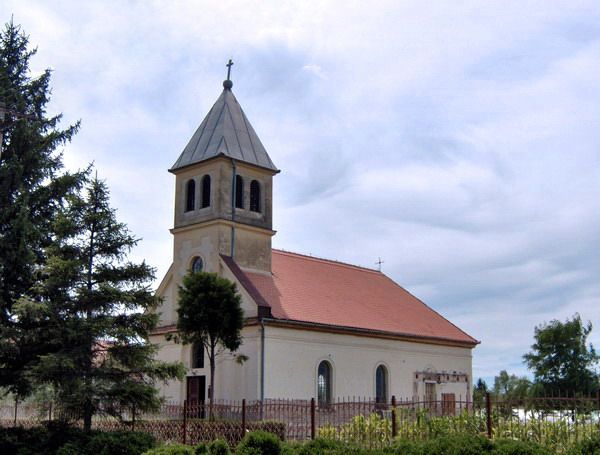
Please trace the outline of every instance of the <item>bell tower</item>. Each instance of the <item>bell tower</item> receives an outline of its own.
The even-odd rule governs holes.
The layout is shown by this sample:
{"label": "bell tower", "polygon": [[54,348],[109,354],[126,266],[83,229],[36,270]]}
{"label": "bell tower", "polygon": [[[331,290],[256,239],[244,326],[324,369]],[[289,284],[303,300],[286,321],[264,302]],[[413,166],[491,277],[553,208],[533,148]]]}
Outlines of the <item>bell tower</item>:
{"label": "bell tower", "polygon": [[230,76],[232,61],[228,63],[228,77],[223,83],[223,91],[169,171],[176,176],[174,216],[174,226],[171,231],[174,236],[174,272],[183,275],[191,268],[218,273],[219,255],[231,256],[240,267],[267,272],[271,272],[271,237],[276,233],[272,229],[272,177],[279,172],[273,163],[234,95]]}

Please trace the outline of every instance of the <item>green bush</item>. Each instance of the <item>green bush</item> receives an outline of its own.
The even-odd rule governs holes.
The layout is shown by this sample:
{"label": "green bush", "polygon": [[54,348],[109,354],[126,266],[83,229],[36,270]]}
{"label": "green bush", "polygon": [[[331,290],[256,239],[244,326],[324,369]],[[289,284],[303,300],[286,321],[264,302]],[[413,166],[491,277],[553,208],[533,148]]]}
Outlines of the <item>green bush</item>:
{"label": "green bush", "polygon": [[491,453],[494,455],[552,455],[553,452],[548,449],[543,447],[536,443],[532,442],[526,442],[518,440],[506,439],[499,439],[494,441],[494,447]]}
{"label": "green bush", "polygon": [[397,440],[394,444],[391,450],[393,454],[404,455],[423,455],[422,444],[411,440]]}
{"label": "green bush", "polygon": [[60,448],[69,443],[72,448],[77,447],[79,451],[78,455],[82,452],[81,448],[87,441],[89,436],[78,429],[64,425],[52,424],[47,426],[43,426],[26,429],[21,427],[11,428],[0,428],[0,454],[23,455],[55,455]]}
{"label": "green bush", "polygon": [[204,443],[200,443],[200,444],[196,446],[194,451],[194,455],[205,455],[209,454],[208,450],[208,446]]}
{"label": "green bush", "polygon": [[208,451],[209,455],[230,455],[231,453],[228,443],[223,439],[217,439],[213,441],[208,445]]}
{"label": "green bush", "polygon": [[143,453],[142,455],[195,455],[195,451],[194,447],[186,445],[180,444],[166,444],[161,446],[151,449]]}
{"label": "green bush", "polygon": [[282,455],[367,455],[376,455],[382,452],[363,449],[356,445],[334,440],[322,438],[316,438],[318,439],[301,444],[288,443],[283,446],[281,451]]}
{"label": "green bush", "polygon": [[257,452],[262,455],[281,455],[281,441],[277,436],[271,433],[259,430],[247,434],[237,447],[236,453],[252,455]]}
{"label": "green bush", "polygon": [[154,437],[150,434],[139,432],[122,432],[100,432],[93,435],[85,447],[85,452],[90,455],[138,455],[154,447],[156,444]]}
{"label": "green bush", "polygon": [[82,454],[82,450],[80,445],[76,443],[70,442],[65,444],[56,451],[56,455],[80,455]]}
{"label": "green bush", "polygon": [[600,433],[587,438],[580,442],[576,445],[569,451],[569,455],[596,455],[600,454]]}
{"label": "green bush", "polygon": [[422,443],[422,448],[424,453],[430,455],[478,455],[482,453],[489,453],[492,448],[492,444],[490,440],[482,436],[466,435],[457,434],[438,437],[427,440]]}

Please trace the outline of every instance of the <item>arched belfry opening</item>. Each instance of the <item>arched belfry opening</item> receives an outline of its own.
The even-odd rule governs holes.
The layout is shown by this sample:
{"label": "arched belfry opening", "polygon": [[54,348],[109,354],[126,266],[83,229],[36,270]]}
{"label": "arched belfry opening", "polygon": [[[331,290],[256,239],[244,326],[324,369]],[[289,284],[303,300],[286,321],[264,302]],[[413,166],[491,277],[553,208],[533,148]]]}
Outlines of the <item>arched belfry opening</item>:
{"label": "arched belfry opening", "polygon": [[186,183],[185,211],[187,212],[195,210],[195,180],[191,179]]}
{"label": "arched belfry opening", "polygon": [[242,176],[236,174],[235,181],[235,207],[240,209],[244,209],[244,180]]}
{"label": "arched belfry opening", "polygon": [[205,175],[202,180],[202,200],[201,207],[204,208],[209,207],[211,204],[211,179],[210,175]]}
{"label": "arched belfry opening", "polygon": [[261,196],[260,187],[260,183],[256,180],[252,180],[250,187],[250,211],[261,213],[261,202],[260,198]]}

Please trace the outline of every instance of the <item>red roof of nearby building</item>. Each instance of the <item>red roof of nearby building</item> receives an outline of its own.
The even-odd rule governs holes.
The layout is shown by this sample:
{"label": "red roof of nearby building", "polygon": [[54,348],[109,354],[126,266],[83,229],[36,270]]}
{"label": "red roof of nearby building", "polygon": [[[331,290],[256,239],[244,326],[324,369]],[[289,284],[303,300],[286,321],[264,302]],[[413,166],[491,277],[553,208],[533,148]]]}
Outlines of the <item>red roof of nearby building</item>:
{"label": "red roof of nearby building", "polygon": [[[342,327],[384,332],[412,337],[443,340],[474,345],[478,342],[379,271],[278,250],[272,250],[272,275],[236,269],[240,282],[260,305],[269,304],[273,318]],[[231,257],[226,263],[231,269]]]}

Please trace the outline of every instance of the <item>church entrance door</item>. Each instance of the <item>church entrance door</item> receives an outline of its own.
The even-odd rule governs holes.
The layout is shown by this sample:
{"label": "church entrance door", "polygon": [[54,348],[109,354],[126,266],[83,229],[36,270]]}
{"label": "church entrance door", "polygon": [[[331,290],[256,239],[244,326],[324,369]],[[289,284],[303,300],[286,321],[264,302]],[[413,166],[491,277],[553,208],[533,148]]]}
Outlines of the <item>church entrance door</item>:
{"label": "church entrance door", "polygon": [[204,409],[204,405],[206,397],[205,395],[206,391],[206,376],[187,376],[187,398],[189,414],[190,417],[196,417],[203,418],[205,414]]}

